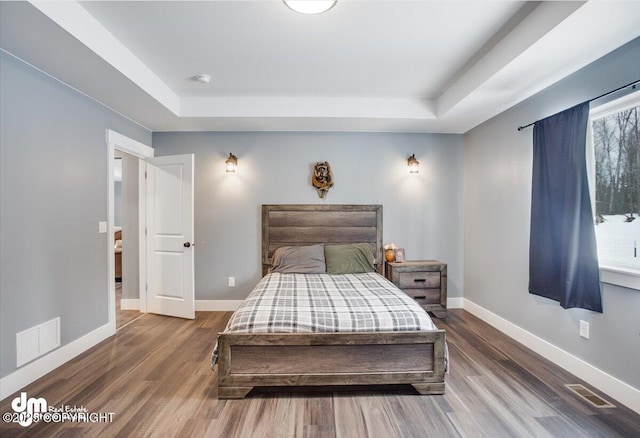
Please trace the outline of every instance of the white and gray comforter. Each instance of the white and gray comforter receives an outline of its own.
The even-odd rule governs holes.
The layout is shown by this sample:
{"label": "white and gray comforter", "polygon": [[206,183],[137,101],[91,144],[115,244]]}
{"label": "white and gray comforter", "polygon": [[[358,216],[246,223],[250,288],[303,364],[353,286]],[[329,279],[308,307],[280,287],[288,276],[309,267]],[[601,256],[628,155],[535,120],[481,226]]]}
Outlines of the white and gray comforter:
{"label": "white and gray comforter", "polygon": [[[416,302],[379,274],[371,273],[337,275],[319,274],[291,274],[271,273],[264,277],[229,320],[225,332],[250,333],[295,333],[429,331],[437,329],[428,315]],[[212,366],[217,358],[217,345],[212,356]]]}

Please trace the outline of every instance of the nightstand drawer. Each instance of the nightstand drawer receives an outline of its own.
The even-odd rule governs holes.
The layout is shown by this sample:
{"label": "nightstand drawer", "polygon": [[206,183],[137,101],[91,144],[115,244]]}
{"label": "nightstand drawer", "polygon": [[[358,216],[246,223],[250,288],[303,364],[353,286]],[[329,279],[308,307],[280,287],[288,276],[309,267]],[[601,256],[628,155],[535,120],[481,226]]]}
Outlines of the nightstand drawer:
{"label": "nightstand drawer", "polygon": [[421,305],[426,304],[440,304],[441,296],[441,292],[439,288],[435,289],[407,289],[403,290],[405,294],[411,297]]}
{"label": "nightstand drawer", "polygon": [[422,308],[431,313],[438,318],[447,318],[447,264],[434,260],[408,260],[403,262],[390,262],[385,264],[385,276],[389,280],[407,295],[416,301]]}
{"label": "nightstand drawer", "polygon": [[433,288],[440,288],[441,279],[440,276],[440,272],[408,272],[404,273],[399,273],[398,278],[398,284],[401,289],[410,288],[426,289]]}

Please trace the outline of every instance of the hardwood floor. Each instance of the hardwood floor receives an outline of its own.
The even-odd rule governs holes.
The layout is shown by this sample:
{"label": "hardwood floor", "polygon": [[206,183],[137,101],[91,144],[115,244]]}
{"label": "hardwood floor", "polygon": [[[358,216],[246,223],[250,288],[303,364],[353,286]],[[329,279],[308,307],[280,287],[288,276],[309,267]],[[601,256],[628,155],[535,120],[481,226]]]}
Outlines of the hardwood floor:
{"label": "hardwood floor", "polygon": [[[640,437],[640,416],[600,393],[619,407],[609,409],[595,409],[565,388],[564,383],[584,383],[462,310],[450,310],[446,323],[435,320],[438,326],[446,329],[451,365],[445,396],[418,396],[411,387],[312,390],[308,388],[294,390],[255,390],[244,400],[217,400],[214,374],[208,365],[217,332],[223,329],[231,313],[198,311],[193,321],[147,314],[124,327],[114,336],[27,387],[28,397],[44,397],[50,406],[82,406],[92,413],[114,413],[112,423],[35,423],[25,428],[14,424],[0,423],[0,436],[57,437],[79,436],[166,437],[180,436],[245,437],[481,437]],[[12,412],[10,404],[15,394],[0,403],[0,413]]]}

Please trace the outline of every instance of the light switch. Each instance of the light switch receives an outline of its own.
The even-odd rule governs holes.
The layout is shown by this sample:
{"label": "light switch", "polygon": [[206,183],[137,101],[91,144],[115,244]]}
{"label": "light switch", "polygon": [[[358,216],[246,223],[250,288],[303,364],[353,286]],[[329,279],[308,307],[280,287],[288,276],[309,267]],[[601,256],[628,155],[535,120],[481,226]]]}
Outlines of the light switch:
{"label": "light switch", "polygon": [[99,233],[107,233],[107,222],[105,221],[100,221],[99,224]]}

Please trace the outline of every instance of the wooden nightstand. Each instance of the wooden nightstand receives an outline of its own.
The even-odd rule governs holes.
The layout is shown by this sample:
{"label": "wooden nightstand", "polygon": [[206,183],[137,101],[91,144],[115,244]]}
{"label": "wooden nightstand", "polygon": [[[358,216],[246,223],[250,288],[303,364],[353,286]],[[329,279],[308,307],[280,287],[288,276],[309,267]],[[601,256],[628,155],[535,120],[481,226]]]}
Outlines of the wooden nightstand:
{"label": "wooden nightstand", "polygon": [[385,268],[385,277],[397,286],[405,293],[410,296],[415,300],[426,310],[430,312],[437,318],[442,319],[447,318],[447,264],[432,260],[427,260],[423,261],[411,261],[386,263]]}

